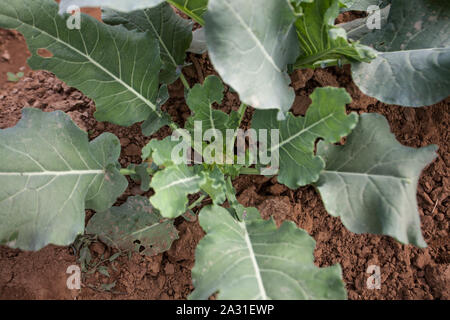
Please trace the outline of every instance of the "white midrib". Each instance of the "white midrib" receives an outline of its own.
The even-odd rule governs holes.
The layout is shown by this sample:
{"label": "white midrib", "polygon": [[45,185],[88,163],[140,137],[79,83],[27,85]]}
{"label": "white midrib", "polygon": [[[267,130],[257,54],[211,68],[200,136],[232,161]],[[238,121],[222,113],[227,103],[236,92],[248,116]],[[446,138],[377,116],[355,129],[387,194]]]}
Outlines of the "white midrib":
{"label": "white midrib", "polygon": [[332,113],[307,127],[298,132],[282,142],[274,146],[269,150],[272,152],[280,148],[284,145],[288,143],[304,133],[308,131],[312,128],[325,121],[329,118],[334,116],[334,113]]}
{"label": "white midrib", "polygon": [[264,286],[261,276],[261,272],[258,265],[252,245],[250,241],[249,235],[246,227],[245,223],[246,222],[240,223],[240,224],[244,232],[244,238],[250,254],[250,258],[255,271],[256,277],[257,282],[260,293],[261,298],[264,300],[268,300],[268,299]]}
{"label": "white midrib", "polygon": [[182,184],[186,184],[187,183],[198,179],[200,177],[198,176],[193,176],[195,177],[184,178],[173,182],[167,185],[160,189],[159,190],[161,191],[172,187],[178,185]]}
{"label": "white midrib", "polygon": [[65,176],[78,175],[103,174],[106,172],[103,170],[73,170],[69,171],[50,171],[28,172],[0,172],[0,176]]}
{"label": "white midrib", "polygon": [[408,183],[411,183],[411,179],[403,177],[392,176],[376,174],[364,173],[353,172],[337,171],[329,170],[325,170],[321,173],[328,173],[345,176],[346,175],[350,176],[369,177],[377,178],[392,179],[404,180]]}
{"label": "white midrib", "polygon": [[[37,27],[33,25],[34,26],[30,26],[30,27],[40,31],[43,35],[44,34],[58,42],[72,50],[84,57],[91,62],[95,66],[103,71],[116,81],[118,82],[135,95],[147,105],[154,111],[156,111],[156,106],[152,104],[149,100],[144,97],[133,88],[131,87],[120,78],[119,78],[101,65],[90,57],[90,56],[85,54],[81,51],[67,43],[62,41],[58,38]],[[13,18],[8,16],[8,18],[14,19],[20,23],[25,24],[17,18]]]}
{"label": "white midrib", "polygon": [[239,22],[244,28],[260,49],[264,56],[278,72],[282,72],[278,66],[276,64],[271,56],[270,56],[261,42],[255,35],[251,29],[245,22],[242,18],[227,1],[228,0],[226,0],[222,2],[225,6],[229,8],[229,9]]}

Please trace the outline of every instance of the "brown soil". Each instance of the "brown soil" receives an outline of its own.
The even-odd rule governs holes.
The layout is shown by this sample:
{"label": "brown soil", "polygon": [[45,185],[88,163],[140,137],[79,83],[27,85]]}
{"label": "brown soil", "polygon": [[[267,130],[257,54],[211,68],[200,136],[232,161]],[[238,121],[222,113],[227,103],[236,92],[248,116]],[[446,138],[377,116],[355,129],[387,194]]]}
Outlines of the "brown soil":
{"label": "brown soil", "polygon": [[[449,160],[449,99],[433,106],[418,109],[387,106],[361,93],[351,80],[349,69],[328,68],[327,69],[296,71],[292,76],[293,86],[297,92],[292,112],[303,116],[310,102],[308,96],[316,87],[327,86],[345,87],[354,99],[347,109],[359,112],[377,112],[386,116],[394,133],[403,144],[414,148],[436,143],[439,147],[439,158],[425,170],[419,184],[418,197],[423,233],[429,247],[424,249],[399,244],[391,238],[371,235],[356,235],[346,230],[338,219],[327,214],[317,193],[311,186],[292,191],[277,183],[276,179],[254,176],[242,176],[234,182],[240,203],[247,206],[257,206],[265,219],[272,215],[278,224],[285,220],[292,220],[317,240],[315,254],[317,266],[327,266],[337,263],[341,264],[350,299],[450,299],[449,212],[448,208],[449,182],[448,168]],[[195,247],[204,234],[198,223],[178,218],[176,223],[180,236],[169,251],[154,257],[145,257],[135,254],[130,259],[124,255],[107,266],[111,278],[98,273],[88,276],[80,291],[67,290],[67,266],[77,263],[72,248],[49,246],[38,252],[24,252],[0,246],[0,299],[184,299],[192,290],[190,271],[194,263]],[[20,118],[22,108],[29,106],[47,111],[60,110],[67,112],[78,125],[89,133],[91,139],[104,132],[112,132],[118,136],[123,147],[120,162],[123,166],[140,161],[140,150],[150,139],[141,135],[139,125],[125,128],[106,123],[99,123],[93,118],[94,104],[80,92],[67,86],[50,73],[42,71],[28,71],[25,61],[28,54],[22,37],[14,32],[0,30],[0,130],[15,125]],[[184,98],[182,84],[178,81],[170,87],[171,98],[164,107],[178,123],[182,124],[189,114]],[[191,84],[201,81],[208,75],[215,73],[207,57],[190,55],[189,59],[192,64],[184,70]],[[382,284],[380,290],[367,290],[366,285],[367,275],[366,270],[369,265],[380,265]],[[227,91],[223,104],[215,107],[225,111],[237,110],[239,103],[237,95]],[[6,83],[5,72],[25,70],[27,74],[17,83]],[[99,242],[90,247],[93,256],[110,255],[112,251]],[[138,186],[132,183],[117,203],[122,203],[130,194],[143,194]],[[116,286],[109,292],[102,292],[99,286],[116,281]],[[166,137],[170,132],[166,126],[152,137]],[[248,126],[252,110],[249,110],[243,125]],[[2,58],[5,52],[9,52],[9,59]]]}

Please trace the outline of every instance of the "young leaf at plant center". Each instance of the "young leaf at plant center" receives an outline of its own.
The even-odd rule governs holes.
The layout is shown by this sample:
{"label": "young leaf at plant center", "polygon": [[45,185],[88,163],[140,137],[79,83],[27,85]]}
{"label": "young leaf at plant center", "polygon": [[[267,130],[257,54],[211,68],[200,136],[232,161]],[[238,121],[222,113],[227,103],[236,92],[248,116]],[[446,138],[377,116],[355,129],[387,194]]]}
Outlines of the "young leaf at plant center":
{"label": "young leaf at plant center", "polygon": [[288,1],[270,0],[209,0],[208,9],[205,15],[205,30],[210,59],[223,80],[236,90],[239,94],[241,101],[258,109],[278,109],[284,111],[288,111],[294,100],[295,94],[293,89],[289,87],[290,80],[286,72],[288,64],[294,63],[299,53],[299,48],[293,24],[295,17],[293,10]]}
{"label": "young leaf at plant center", "polygon": [[58,245],[68,245],[74,241],[77,235],[84,232],[85,209],[93,209],[100,212],[112,206],[118,196],[124,192],[127,186],[127,180],[118,171],[116,166],[120,151],[120,141],[111,133],[104,133],[95,140],[89,143],[87,134],[77,127],[67,115],[60,111],[49,113],[42,112],[38,109],[23,109],[22,118],[15,127],[0,130],[0,176],[2,183],[0,187],[0,242],[14,248],[26,250],[38,250],[50,243]]}
{"label": "young leaf at plant center", "polygon": [[170,124],[171,120],[170,115],[165,112],[161,112],[161,106],[166,103],[169,98],[169,95],[167,85],[163,84],[159,90],[158,96],[156,100],[156,108],[157,112],[151,113],[149,117],[143,122],[141,126],[142,132],[145,136],[151,136],[164,126]]}
{"label": "young leaf at plant center", "polygon": [[62,14],[67,13],[71,6],[84,7],[105,7],[119,11],[126,12],[148,8],[156,6],[165,1],[163,0],[140,0],[138,1],[134,0],[61,0],[60,5],[59,12]]}
{"label": "young leaf at plant center", "polygon": [[226,184],[224,175],[218,167],[214,167],[211,171],[205,170],[201,165],[195,167],[196,171],[199,175],[202,180],[199,183],[200,189],[207,193],[216,205],[221,205],[226,199]]}
{"label": "young leaf at plant center", "polygon": [[122,250],[132,250],[148,256],[152,256],[168,250],[174,240],[178,239],[178,233],[173,224],[173,220],[165,220],[160,215],[151,205],[147,198],[139,196],[135,196],[127,198],[127,202],[119,207],[113,207],[106,211],[97,213],[90,219],[86,229],[87,234],[96,234],[100,240],[109,246]]}
{"label": "young leaf at plant center", "polygon": [[369,64],[355,63],[352,66],[353,79],[362,92],[379,100],[386,103],[415,107],[430,105],[436,103],[450,95],[450,79],[449,75],[450,61],[450,2],[446,0],[416,0],[413,6],[409,0],[397,0],[392,3],[387,25],[383,25],[380,30],[374,30],[363,38],[360,42],[372,46],[379,51],[377,58]]}
{"label": "young leaf at plant center", "polygon": [[315,68],[324,65],[337,65],[343,62],[352,61],[360,61],[369,62],[377,56],[372,49],[356,42],[349,42],[345,30],[334,25],[335,20],[339,14],[340,0],[316,0],[311,3],[303,2],[299,5],[303,8],[303,14],[297,18],[295,25],[302,52],[295,63],[295,68]]}
{"label": "young leaf at plant center", "polygon": [[[14,1],[0,0],[0,28],[15,29],[24,35],[32,55],[28,62],[32,69],[44,69],[55,73],[57,77],[80,90],[95,101],[97,110],[95,114],[97,120],[106,121],[125,126],[147,119],[156,109],[155,101],[158,95],[158,77],[161,65],[158,42],[150,33],[131,32],[120,26],[108,26],[87,15],[81,14],[81,30],[71,30],[65,25],[69,15],[60,16],[57,12],[58,6],[54,0],[20,0]],[[44,49],[51,57],[42,53]]]}
{"label": "young leaf at plant center", "polygon": [[314,265],[314,252],[315,242],[304,230],[297,228],[293,222],[284,222],[278,229],[273,219],[267,220],[261,219],[259,212],[254,208],[245,208],[240,206],[238,215],[242,216],[244,209],[247,217],[241,222],[234,219],[226,209],[218,206],[207,206],[200,211],[199,218],[200,224],[207,234],[200,242],[196,249],[195,265],[192,271],[192,278],[195,289],[188,299],[207,299],[213,294],[218,292],[218,299],[256,300],[279,299],[346,299],[346,294],[339,265],[325,268],[319,268]]}
{"label": "young leaf at plant center", "polygon": [[204,132],[209,129],[216,129],[221,131],[224,138],[226,135],[226,129],[236,129],[239,125],[239,118],[236,111],[232,111],[230,115],[229,115],[222,111],[213,109],[211,105],[215,102],[219,104],[222,103],[223,97],[224,87],[220,79],[215,76],[208,76],[205,80],[203,84],[196,84],[189,92],[186,101],[193,115],[188,118],[185,127],[186,129],[192,132],[194,131],[194,121],[201,121],[203,133]]}
{"label": "young leaf at plant center", "polygon": [[160,82],[168,84],[172,83],[179,77],[185,58],[185,52],[189,47],[192,40],[192,23],[184,19],[177,15],[168,3],[162,3],[157,7],[125,13],[107,9],[103,11],[102,18],[105,23],[112,25],[123,25],[129,30],[137,30],[141,32],[150,32],[159,42],[162,65],[160,76]]}
{"label": "young leaf at plant center", "polygon": [[351,231],[357,233],[370,233],[388,235],[405,244],[412,244],[422,247],[426,246],[421,233],[419,214],[417,206],[416,193],[419,176],[423,168],[431,162],[436,156],[436,145],[415,149],[401,145],[390,131],[388,122],[383,116],[376,114],[362,114],[360,118],[358,125],[348,137],[344,146],[337,146],[324,142],[319,142],[317,154],[323,157],[327,165],[316,184],[327,210],[331,215],[341,217],[343,224]]}
{"label": "young leaf at plant center", "polygon": [[199,184],[201,180],[200,176],[194,171],[194,167],[188,167],[185,162],[181,161],[185,155],[178,154],[179,159],[174,159],[173,149],[178,146],[181,142],[171,140],[171,135],[162,140],[153,139],[142,149],[142,159],[145,160],[151,158],[156,165],[165,167],[164,169],[157,172],[153,175],[150,186],[154,189],[155,195],[150,198],[152,205],[160,211],[162,216],[166,218],[175,218],[185,213],[187,209],[188,200],[187,195],[197,193],[200,189]]}
{"label": "young leaf at plant center", "polygon": [[267,129],[270,136],[270,129],[279,129],[279,142],[275,145],[271,144],[271,136],[268,140],[267,148],[271,153],[279,151],[279,170],[278,181],[292,189],[309,184],[319,179],[320,173],[326,165],[321,157],[314,155],[314,148],[316,140],[320,138],[330,143],[338,142],[343,137],[349,134],[356,125],[358,118],[357,114],[352,113],[347,116],[345,106],[352,101],[350,95],[342,88],[325,87],[327,88],[317,88],[310,97],[313,102],[308,109],[305,117],[295,117],[289,112],[286,120],[277,121],[277,114],[276,110],[263,111],[258,109],[253,116],[252,129]]}
{"label": "young leaf at plant center", "polygon": [[167,0],[167,2],[171,4],[197,22],[201,25],[205,24],[203,16],[207,9],[208,0]]}
{"label": "young leaf at plant center", "polygon": [[140,183],[141,190],[145,192],[149,190],[150,188],[150,175],[148,171],[149,167],[149,163],[145,162],[138,165],[134,164],[129,165],[127,169],[136,171],[135,172],[135,174],[131,174],[130,177],[134,182],[139,183]]}
{"label": "young leaf at plant center", "polygon": [[155,193],[150,199],[150,201],[154,207],[158,209],[163,217],[173,219],[185,213],[187,209],[188,201],[187,195],[197,193],[200,189],[199,185],[201,178],[196,174],[194,172],[193,168],[184,164],[168,166],[154,175],[151,182],[151,187],[154,189]]}
{"label": "young leaf at plant center", "polygon": [[172,141],[170,135],[162,140],[152,139],[142,150],[142,160],[144,161],[151,158],[156,165],[161,166],[170,166],[175,164],[174,160],[172,156],[172,150],[180,143],[177,141]]}

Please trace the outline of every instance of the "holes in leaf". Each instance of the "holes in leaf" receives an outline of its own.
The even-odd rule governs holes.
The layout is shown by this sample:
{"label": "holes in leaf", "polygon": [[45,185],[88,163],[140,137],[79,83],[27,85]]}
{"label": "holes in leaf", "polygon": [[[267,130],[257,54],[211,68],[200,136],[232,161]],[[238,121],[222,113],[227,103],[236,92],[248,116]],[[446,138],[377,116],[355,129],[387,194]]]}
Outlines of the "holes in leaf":
{"label": "holes in leaf", "polygon": [[52,58],[53,57],[53,53],[48,50],[44,48],[39,48],[37,51],[37,53],[40,57],[48,59],[48,58]]}
{"label": "holes in leaf", "polygon": [[[146,248],[142,245],[141,246],[141,242],[139,240],[135,240],[133,243],[137,246],[135,247],[138,248],[139,253],[143,252]],[[152,247],[151,245],[150,247]]]}

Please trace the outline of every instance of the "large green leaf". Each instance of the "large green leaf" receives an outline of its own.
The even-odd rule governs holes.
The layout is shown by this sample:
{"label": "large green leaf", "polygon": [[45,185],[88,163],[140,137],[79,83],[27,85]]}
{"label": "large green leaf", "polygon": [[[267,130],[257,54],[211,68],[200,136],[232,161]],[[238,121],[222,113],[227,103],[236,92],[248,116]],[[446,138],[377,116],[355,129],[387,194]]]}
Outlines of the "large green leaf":
{"label": "large green leaf", "polygon": [[102,18],[104,22],[113,25],[122,25],[131,30],[137,30],[143,32],[149,31],[159,42],[162,64],[162,68],[160,76],[160,81],[164,83],[169,84],[177,79],[184,64],[186,50],[188,49],[192,40],[192,24],[188,21],[179,17],[166,2],[154,8],[134,11],[130,13],[125,13],[107,9],[103,10]]}
{"label": "large green leaf", "polygon": [[288,111],[294,100],[295,95],[293,89],[289,87],[290,80],[286,72],[288,64],[294,63],[299,53],[298,41],[293,26],[295,16],[288,1],[270,0],[210,0],[205,18],[205,30],[209,53],[212,62],[224,81],[233,87],[239,94],[241,101],[258,109],[278,109],[284,111]]}
{"label": "large green leaf", "polygon": [[304,230],[297,228],[293,222],[284,222],[278,230],[273,219],[266,221],[261,218],[259,212],[254,208],[238,207],[238,215],[246,218],[241,222],[234,219],[226,209],[218,206],[209,206],[202,209],[199,216],[200,224],[207,234],[199,243],[196,250],[195,266],[192,270],[192,278],[195,289],[189,299],[207,299],[218,291],[218,299],[243,299],[248,300],[265,299],[343,299],[347,297],[341,275],[341,269],[339,265],[325,268],[319,268],[314,265],[314,252],[315,242]]}
{"label": "large green leaf", "polygon": [[201,178],[194,172],[193,168],[181,163],[180,165],[172,165],[156,173],[152,178],[150,186],[154,189],[155,193],[150,199],[151,204],[160,211],[162,216],[166,218],[175,218],[185,213],[187,209],[188,201],[187,195],[200,191],[199,184]]}
{"label": "large green leaf", "polygon": [[374,13],[374,14],[363,18],[355,19],[348,22],[339,24],[338,26],[343,28],[347,33],[348,38],[352,40],[358,40],[358,41],[368,34],[372,32],[373,23],[378,21],[376,19],[380,18],[380,26],[386,25],[390,10],[391,6],[386,6],[385,8],[381,9],[378,13]]}
{"label": "large green leaf", "polygon": [[368,62],[375,57],[373,50],[356,42],[349,42],[346,32],[343,28],[337,27],[333,24],[339,13],[339,0],[316,0],[311,3],[303,2],[299,5],[303,8],[303,15],[299,16],[295,23],[300,45],[302,51],[295,64],[295,68],[314,68],[319,66],[337,64],[348,61],[363,61]]}
{"label": "large green leaf", "polygon": [[86,7],[105,7],[120,11],[126,12],[148,8],[156,6],[165,1],[163,0],[107,0],[61,0],[60,5],[60,13],[65,13],[71,6]]}
{"label": "large green leaf", "polygon": [[204,26],[204,21],[203,16],[207,9],[208,1],[209,0],[167,0],[167,1],[178,9],[185,13],[190,17],[200,24]]}
{"label": "large green leaf", "polygon": [[300,186],[306,185],[319,179],[319,175],[325,166],[323,159],[313,154],[316,140],[320,138],[331,143],[337,142],[343,137],[350,133],[356,125],[358,117],[355,113],[346,114],[345,105],[351,102],[351,97],[344,89],[327,87],[328,88],[317,88],[310,97],[313,102],[308,109],[305,117],[295,117],[289,112],[286,120],[277,121],[277,112],[273,110],[265,111],[257,110],[253,116],[252,129],[267,129],[271,133],[270,129],[279,129],[279,142],[274,145],[270,143],[272,139],[268,137],[268,151],[273,152],[279,152],[279,170],[278,181],[286,185],[292,189],[296,189]]}
{"label": "large green leaf", "polygon": [[360,89],[366,94],[386,103],[417,107],[436,103],[450,95],[450,2],[446,0],[416,0],[412,6],[410,0],[395,0],[391,6],[388,23],[379,30],[375,30],[363,38],[362,42],[368,45],[372,45],[379,53],[377,58],[369,64],[361,63],[355,63],[352,67],[353,79]]}
{"label": "large green leaf", "polygon": [[194,131],[194,122],[197,121],[201,122],[203,132],[209,129],[216,129],[222,132],[225,138],[226,129],[236,129],[239,124],[237,113],[232,111],[231,116],[223,112],[223,111],[212,109],[213,102],[222,103],[224,87],[220,79],[215,76],[208,76],[205,80],[203,84],[196,84],[188,93],[186,101],[193,115],[188,118],[186,123],[185,128],[191,131]]}
{"label": "large green leaf", "polygon": [[149,256],[155,255],[168,250],[174,240],[178,239],[178,233],[173,224],[173,220],[164,220],[157,211],[153,209],[147,198],[138,196],[128,198],[126,203],[119,207],[112,207],[108,211],[96,213],[90,220],[86,228],[86,233],[98,235],[99,239],[106,244],[117,249],[136,251]]}
{"label": "large green leaf", "polygon": [[72,122],[69,116],[61,112],[45,113],[37,109],[24,109],[22,118],[16,126],[0,131],[0,242],[14,248],[20,248],[26,250],[38,250],[50,243],[61,245],[68,245],[73,242],[76,236],[84,231],[85,208],[102,211],[112,206],[118,196],[124,192],[127,186],[127,180],[116,170],[117,160],[120,154],[120,143],[114,135],[105,133],[89,144],[87,135]]}
{"label": "large green leaf", "polygon": [[[67,29],[66,22],[68,15],[61,16],[57,14],[58,5],[52,0],[35,1],[31,0],[0,0],[0,27],[18,30],[24,35],[32,55],[28,62],[32,69],[45,69],[51,71],[68,84],[77,88],[95,101],[97,110],[95,116],[100,121],[107,121],[126,126],[147,119],[156,108],[155,101],[158,95],[158,76],[160,69],[160,62],[158,40],[152,37],[150,33],[141,33],[129,31],[122,27],[114,27],[106,25],[86,15],[82,15],[80,31]],[[45,49],[51,52],[53,56],[45,58],[38,53],[39,49]]]}
{"label": "large green leaf", "polygon": [[417,183],[422,169],[436,157],[436,145],[415,149],[401,145],[390,131],[388,122],[383,116],[376,114],[362,114],[360,118],[358,125],[348,137],[344,146],[337,146],[321,142],[318,146],[318,154],[324,158],[327,165],[316,185],[325,204],[327,211],[334,216],[340,216],[344,225],[351,231],[357,233],[369,233],[389,235],[406,244],[410,243],[422,247],[426,246],[421,233],[419,215],[416,198]]}

